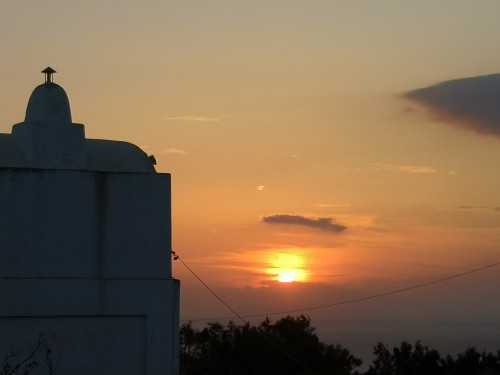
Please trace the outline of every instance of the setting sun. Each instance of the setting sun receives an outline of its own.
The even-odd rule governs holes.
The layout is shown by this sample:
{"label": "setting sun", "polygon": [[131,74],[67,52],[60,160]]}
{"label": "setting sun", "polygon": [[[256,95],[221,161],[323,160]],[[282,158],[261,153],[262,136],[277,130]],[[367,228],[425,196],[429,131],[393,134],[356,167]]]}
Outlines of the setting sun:
{"label": "setting sun", "polygon": [[297,272],[293,270],[283,270],[285,271],[281,271],[278,276],[278,281],[281,282],[292,282],[296,281],[297,277]]}
{"label": "setting sun", "polygon": [[305,263],[303,258],[295,254],[282,253],[278,253],[272,261],[272,268],[269,269],[269,273],[275,275],[275,280],[283,283],[287,283],[299,281],[305,281],[307,275],[304,269]]}

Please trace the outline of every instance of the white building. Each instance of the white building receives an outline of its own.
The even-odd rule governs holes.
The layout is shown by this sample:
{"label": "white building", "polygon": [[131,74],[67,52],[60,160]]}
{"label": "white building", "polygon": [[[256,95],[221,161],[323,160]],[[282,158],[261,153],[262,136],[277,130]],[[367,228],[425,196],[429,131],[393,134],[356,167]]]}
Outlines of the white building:
{"label": "white building", "polygon": [[[171,275],[171,225],[170,174],[156,173],[150,158],[139,148],[129,143],[85,138],[83,125],[72,123],[69,101],[65,91],[52,81],[53,69],[47,68],[44,72],[46,82],[35,88],[28,102],[25,121],[14,125],[11,134],[0,134],[0,364],[6,357],[14,365],[32,354],[37,363],[30,374],[113,375],[161,375],[179,374],[179,283]],[[40,350],[33,352],[40,337]],[[18,353],[9,357],[10,350]]]}

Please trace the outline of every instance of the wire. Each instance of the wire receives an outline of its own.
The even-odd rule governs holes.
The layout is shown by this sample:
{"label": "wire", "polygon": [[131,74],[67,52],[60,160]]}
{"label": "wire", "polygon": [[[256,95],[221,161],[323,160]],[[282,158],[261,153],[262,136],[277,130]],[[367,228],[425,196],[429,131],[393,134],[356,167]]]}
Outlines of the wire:
{"label": "wire", "polygon": [[465,348],[473,347],[486,349],[489,345],[493,346],[494,343],[500,341],[500,327],[494,327],[494,328],[475,337],[475,338],[464,341],[458,344],[453,346],[448,352],[456,352]]}
{"label": "wire", "polygon": [[[403,288],[359,298],[333,303],[322,305],[307,307],[299,309],[266,313],[262,314],[248,315],[244,316],[236,315],[241,319],[247,319],[272,316],[275,315],[280,315],[291,314],[340,306],[383,297],[429,286],[465,276],[474,273],[498,266],[500,262],[491,264],[474,269],[435,280]],[[224,318],[213,318],[193,319],[189,321],[229,320],[235,317],[226,317]]]}
{"label": "wire", "polygon": [[[210,292],[214,296],[226,307],[241,320],[245,323],[245,324],[249,322],[246,320],[232,308],[221,298],[200,278],[182,259],[175,251],[171,251],[174,260],[179,260],[195,278],[201,282]],[[314,370],[304,363],[295,357],[277,344],[263,336],[262,335],[262,339],[281,353],[302,367],[307,371],[314,375],[320,375],[314,371]]]}
{"label": "wire", "polygon": [[[315,310],[322,309],[355,303],[387,296],[425,287],[447,281],[465,276],[474,273],[498,266],[500,262],[496,262],[491,264],[470,270],[438,279],[423,283],[417,284],[412,286],[372,295],[355,299],[328,304],[309,307],[299,309],[268,313],[243,316],[238,313],[232,308],[207,285],[173,250],[172,255],[174,260],[180,260],[187,270],[209,290],[211,294],[215,296],[219,301],[244,323],[248,323],[247,319],[262,317],[266,317],[274,315],[282,315]],[[315,371],[292,355],[275,343],[265,337],[262,337],[263,340],[309,372],[318,375]],[[191,321],[228,320],[235,317],[228,317],[224,318],[209,318],[203,319],[181,320],[182,321]]]}
{"label": "wire", "polygon": [[206,287],[215,298],[216,298],[227,308],[237,317],[243,322],[246,323],[248,322],[239,314],[232,308],[221,298],[195,273],[182,259],[182,258],[173,251],[172,250],[173,257],[174,255],[174,260],[179,260],[196,279]]}

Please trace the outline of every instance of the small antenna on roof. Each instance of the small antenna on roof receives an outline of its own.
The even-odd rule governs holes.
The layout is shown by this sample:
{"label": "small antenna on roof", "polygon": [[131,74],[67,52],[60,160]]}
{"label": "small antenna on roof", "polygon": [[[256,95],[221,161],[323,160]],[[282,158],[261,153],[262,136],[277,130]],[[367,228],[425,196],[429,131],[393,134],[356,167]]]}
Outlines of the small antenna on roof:
{"label": "small antenna on roof", "polygon": [[56,72],[53,68],[49,67],[47,67],[41,72],[45,74],[45,83],[51,83],[53,82],[53,78],[52,77],[53,73],[57,73]]}

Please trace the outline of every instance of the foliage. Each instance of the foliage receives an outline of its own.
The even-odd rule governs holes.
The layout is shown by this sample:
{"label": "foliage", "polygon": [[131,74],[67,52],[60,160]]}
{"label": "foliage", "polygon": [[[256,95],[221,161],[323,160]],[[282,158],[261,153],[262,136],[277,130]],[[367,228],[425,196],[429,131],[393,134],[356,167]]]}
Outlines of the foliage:
{"label": "foliage", "polygon": [[324,344],[319,340],[309,318],[302,315],[296,318],[288,316],[272,324],[268,318],[256,327],[249,324],[239,325],[230,322],[225,326],[216,322],[209,323],[207,327],[200,330],[194,329],[190,323],[184,324],[181,328],[181,374],[186,375],[219,374],[235,375],[268,374],[278,375],[327,374],[347,375],[352,374],[353,369],[361,365],[361,360],[351,355],[349,351],[339,345]]}
{"label": "foliage", "polygon": [[391,348],[379,342],[373,349],[374,359],[365,373],[355,369],[361,365],[361,361],[340,345],[325,344],[319,340],[309,318],[302,315],[297,317],[288,316],[273,323],[268,319],[256,326],[248,324],[240,325],[230,322],[226,325],[216,322],[209,323],[204,329],[193,329],[191,322],[181,326],[181,375],[251,375],[255,374],[292,375],[313,374],[352,375],[500,375],[500,350],[496,354],[479,352],[474,348],[469,348],[453,357],[449,355],[444,357],[436,350],[423,345],[418,341],[413,344],[404,341],[398,346]]}
{"label": "foliage", "polygon": [[406,342],[402,342],[400,346],[395,348],[391,352],[388,347],[381,343],[377,344],[374,349],[375,358],[367,373],[367,375],[434,375],[444,375],[440,354],[435,350],[427,347],[418,342],[413,346]]}
{"label": "foliage", "polygon": [[404,341],[398,346],[391,350],[382,343],[378,343],[374,348],[374,352],[375,358],[369,369],[364,375],[487,375],[500,374],[500,351],[496,355],[489,353],[479,352],[474,348],[468,348],[463,353],[459,353],[455,359],[449,355],[443,358],[436,349],[430,349],[419,342],[412,345]]}
{"label": "foliage", "polygon": [[11,351],[5,354],[0,369],[0,375],[30,375],[36,368],[40,367],[49,375],[53,374],[53,367],[51,355],[51,350],[48,345],[45,335],[39,335],[37,342],[33,349],[25,353],[22,351]]}

